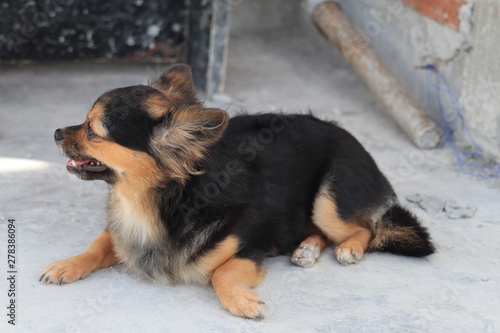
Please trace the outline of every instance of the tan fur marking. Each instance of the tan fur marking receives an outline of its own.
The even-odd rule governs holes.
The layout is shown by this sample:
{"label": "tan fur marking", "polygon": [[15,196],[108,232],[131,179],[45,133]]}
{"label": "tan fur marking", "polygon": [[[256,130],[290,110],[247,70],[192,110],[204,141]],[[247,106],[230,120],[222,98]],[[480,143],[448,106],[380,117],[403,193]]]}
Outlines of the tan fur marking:
{"label": "tan fur marking", "polygon": [[338,261],[342,264],[346,265],[354,263],[358,263],[362,258],[369,245],[372,238],[372,233],[370,230],[362,228],[352,236],[345,241],[338,245],[335,250],[335,254]]}
{"label": "tan fur marking", "polygon": [[120,192],[128,194],[132,198],[136,193],[143,192],[152,186],[158,184],[159,178],[161,174],[155,160],[148,154],[126,148],[114,142],[105,141],[97,143],[88,140],[81,143],[85,152],[115,170],[119,179],[118,183],[126,183],[126,186],[121,186]]}
{"label": "tan fur marking", "polygon": [[112,199],[114,204],[114,209],[120,209],[123,216],[122,221],[137,224],[131,228],[143,228],[143,232],[136,232],[138,237],[146,234],[150,239],[154,239],[160,235],[160,227],[157,223],[158,219],[157,215],[157,208],[151,195],[151,190],[160,183],[162,174],[157,167],[155,161],[148,154],[131,150],[111,142],[104,142],[99,145],[98,149],[90,149],[90,143],[88,152],[93,156],[115,170],[118,176],[118,180],[114,186]]}
{"label": "tan fur marking", "polygon": [[328,240],[327,239],[324,235],[320,234],[313,234],[308,237],[303,241],[300,243],[299,247],[302,245],[310,244],[316,247],[317,247],[320,252],[321,253],[327,245],[328,244]]}
{"label": "tan fur marking", "polygon": [[173,119],[168,128],[162,128],[156,131],[155,138],[153,146],[157,153],[162,159],[169,172],[169,177],[174,178],[182,182],[186,180],[189,176],[203,173],[203,170],[199,170],[198,162],[203,159],[207,148],[219,139],[227,125],[228,117],[224,111],[216,109],[200,109],[194,105],[181,111],[174,112]]}
{"label": "tan fur marking", "polygon": [[308,235],[306,239],[300,243],[303,244],[311,244],[318,247],[318,248],[321,252],[328,244],[328,238],[323,234],[319,228],[314,225],[311,225],[308,229],[307,235]]}
{"label": "tan fur marking", "polygon": [[170,86],[163,90],[164,94],[176,104],[178,105],[186,102],[194,102],[196,99],[194,92],[195,91],[191,91],[191,81],[186,78],[185,76],[181,75],[171,75],[170,80]]}
{"label": "tan fur marking", "polygon": [[87,250],[80,254],[69,258],[51,263],[42,273],[41,281],[46,284],[52,283],[61,285],[73,282],[76,280],[84,278],[94,271],[111,266],[117,263],[117,259],[114,252],[112,240],[110,235],[107,231],[103,231],[90,245]]}
{"label": "tan fur marking", "polygon": [[[82,132],[85,134],[86,129],[87,125],[87,122],[89,122],[93,131],[97,135],[101,138],[106,138],[108,134],[107,130],[106,129],[102,124],[101,117],[102,117],[103,107],[102,103],[96,103],[90,111],[87,117],[87,121],[82,128]],[[101,141],[98,137],[96,141]]]}
{"label": "tan fur marking", "polygon": [[338,215],[335,201],[331,198],[321,193],[315,200],[313,212],[313,223],[331,240],[338,245],[358,232],[363,227],[361,227],[355,223],[349,223],[341,219]]}
{"label": "tan fur marking", "polygon": [[338,215],[335,200],[328,195],[327,191],[321,191],[315,200],[313,212],[313,223],[331,240],[338,245],[335,251],[337,259],[340,263],[345,264],[357,263],[362,258],[370,243],[373,237],[373,233],[368,222],[361,219],[348,222],[342,220]]}
{"label": "tan fur marking", "polygon": [[166,176],[157,166],[155,160],[149,155],[145,153],[129,149],[116,143],[107,141],[95,142],[92,140],[84,140],[81,145],[86,153],[112,168],[115,171],[118,178],[113,187],[111,199],[111,206],[114,213],[121,215],[121,220],[128,224],[124,225],[124,232],[131,235],[135,233],[135,237],[142,237],[142,241],[147,237],[152,240],[157,238],[161,233],[160,226],[158,225],[157,208],[152,197],[152,189],[160,183]]}
{"label": "tan fur marking", "polygon": [[417,247],[422,245],[422,241],[413,227],[406,227],[390,225],[383,221],[381,221],[376,224],[375,229],[375,236],[370,244],[369,249],[371,251],[376,251],[386,245],[388,241],[400,243],[405,243]]}
{"label": "tan fur marking", "polygon": [[147,107],[146,109],[147,111],[152,117],[157,119],[161,117],[172,108],[173,104],[173,103],[168,100],[169,99],[164,96],[166,95],[155,95],[147,99],[146,103]]}
{"label": "tan fur marking", "polygon": [[299,245],[296,249],[292,254],[291,259],[293,263],[299,266],[304,267],[312,267],[319,259],[320,255],[328,243],[328,239],[322,234],[320,230],[314,227],[315,230],[303,241]]}
{"label": "tan fur marking", "polygon": [[197,261],[197,265],[196,270],[202,274],[210,278],[215,270],[235,255],[239,245],[239,239],[234,236],[229,236],[218,244],[216,248],[206,255]]}
{"label": "tan fur marking", "polygon": [[263,302],[259,300],[258,294],[249,289],[259,284],[263,279],[265,272],[262,266],[257,266],[255,262],[245,259],[234,258],[229,260],[214,271],[212,278],[212,283],[223,307],[233,314],[237,316],[261,320],[263,317],[261,310]]}
{"label": "tan fur marking", "polygon": [[92,108],[89,112],[87,118],[90,119],[101,119],[101,116],[103,112],[103,103],[96,102]]}
{"label": "tan fur marking", "polygon": [[228,115],[224,111],[217,109],[204,109],[200,110],[198,107],[191,107],[175,113],[175,121],[178,127],[182,129],[187,133],[203,130],[212,132],[210,136],[200,139],[202,145],[206,147],[207,146],[218,140],[228,123]]}
{"label": "tan fur marking", "polygon": [[173,65],[163,70],[162,73],[151,82],[150,86],[161,91],[164,94],[176,105],[189,105],[196,104],[200,106],[202,105],[197,101],[195,89],[193,82],[191,70],[188,66],[181,64]]}
{"label": "tan fur marking", "polygon": [[200,258],[193,264],[186,266],[177,272],[178,276],[178,280],[188,283],[207,283],[211,280],[213,272],[219,267],[234,256],[239,246],[239,239],[234,236],[229,236],[222,241],[212,250],[207,254]]}

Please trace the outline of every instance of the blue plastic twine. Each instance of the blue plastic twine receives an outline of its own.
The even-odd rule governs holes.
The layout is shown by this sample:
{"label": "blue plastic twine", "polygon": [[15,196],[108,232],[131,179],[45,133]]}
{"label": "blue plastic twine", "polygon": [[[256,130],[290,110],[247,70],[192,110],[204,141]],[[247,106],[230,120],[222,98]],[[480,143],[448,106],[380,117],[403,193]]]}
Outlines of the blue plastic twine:
{"label": "blue plastic twine", "polygon": [[[420,67],[420,69],[425,69],[427,114],[436,124],[442,133],[445,142],[453,151],[456,159],[456,163],[460,171],[465,174],[486,179],[496,178],[500,176],[500,163],[491,163],[486,166],[476,164],[468,161],[474,159],[478,160],[480,159],[487,160],[484,156],[483,151],[473,138],[466,124],[462,115],[462,109],[458,99],[451,89],[447,80],[437,69],[434,65],[428,64],[424,67]],[[460,127],[463,131],[472,149],[468,151],[463,150],[458,147],[454,137],[454,128]],[[431,92],[433,86],[436,91],[436,96],[438,108],[438,119],[432,115]],[[443,103],[443,97],[447,96],[451,101],[451,110],[445,110]],[[444,111],[452,111],[450,115]],[[432,75],[434,80],[432,82]]]}

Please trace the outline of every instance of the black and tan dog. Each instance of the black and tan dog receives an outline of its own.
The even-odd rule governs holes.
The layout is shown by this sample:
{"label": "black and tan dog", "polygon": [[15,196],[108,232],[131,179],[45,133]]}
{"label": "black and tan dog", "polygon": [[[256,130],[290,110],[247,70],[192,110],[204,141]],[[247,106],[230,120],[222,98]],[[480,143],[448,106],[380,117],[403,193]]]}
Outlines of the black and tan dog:
{"label": "black and tan dog", "polygon": [[119,263],[152,280],[163,283],[189,282],[206,283],[211,282],[224,308],[237,316],[262,319],[262,302],[251,288],[260,283],[264,276],[262,261],[267,256],[292,253],[292,261],[301,266],[312,266],[329,241],[336,243],[335,256],[344,265],[359,262],[366,251],[383,251],[418,257],[427,256],[435,251],[427,232],[407,210],[398,205],[394,191],[371,157],[354,137],[334,124],[321,121],[309,115],[264,114],[239,116],[230,119],[223,110],[204,108],[196,98],[189,67],[181,64],[166,69],[150,86],[137,85],[108,91],[96,101],[83,124],[56,130],[55,139],[62,152],[70,159],[66,170],[85,180],[103,180],[110,184],[107,227],[84,253],[50,264],[39,279],[44,283],[66,284],[85,277],[93,271]]}

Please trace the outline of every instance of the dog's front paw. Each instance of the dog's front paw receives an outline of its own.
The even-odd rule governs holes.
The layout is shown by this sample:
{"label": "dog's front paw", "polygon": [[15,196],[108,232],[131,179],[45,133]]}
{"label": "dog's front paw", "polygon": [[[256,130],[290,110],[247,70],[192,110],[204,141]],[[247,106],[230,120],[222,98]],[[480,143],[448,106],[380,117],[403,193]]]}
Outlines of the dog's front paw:
{"label": "dog's front paw", "polygon": [[253,291],[246,287],[242,286],[234,286],[233,290],[229,293],[223,295],[219,295],[222,306],[228,310],[231,313],[237,316],[252,319],[259,321],[264,319],[264,315],[262,313],[262,307],[265,303],[259,299],[259,295]]}
{"label": "dog's front paw", "polygon": [[39,281],[45,284],[52,284],[50,283],[61,285],[73,282],[86,277],[94,270],[95,266],[91,259],[79,254],[78,256],[71,257],[63,260],[53,262],[45,268],[40,277]]}
{"label": "dog's front paw", "polygon": [[292,253],[291,261],[295,264],[302,267],[312,267],[317,261],[320,255],[320,251],[318,247],[312,244],[302,244]]}

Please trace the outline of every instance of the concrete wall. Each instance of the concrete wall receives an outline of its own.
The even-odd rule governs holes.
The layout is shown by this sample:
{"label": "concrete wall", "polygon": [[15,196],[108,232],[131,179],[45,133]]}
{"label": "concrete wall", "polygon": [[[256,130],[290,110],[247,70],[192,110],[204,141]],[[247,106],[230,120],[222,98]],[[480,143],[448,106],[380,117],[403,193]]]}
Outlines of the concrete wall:
{"label": "concrete wall", "polygon": [[228,0],[231,10],[231,31],[236,34],[240,33],[257,32],[291,26],[296,23],[300,8],[297,0]]}
{"label": "concrete wall", "polygon": [[463,74],[464,83],[461,95],[461,100],[465,110],[465,119],[471,128],[480,145],[493,154],[500,161],[500,60],[498,56],[500,52],[500,0],[480,0],[475,3],[474,11],[472,17],[473,27],[471,37],[471,49],[466,59]]}
{"label": "concrete wall", "polygon": [[347,17],[363,35],[387,67],[412,96],[414,96],[421,106],[425,106],[424,72],[413,71],[413,66],[418,66],[430,63],[435,64],[439,69],[451,82],[455,91],[459,91],[463,88],[460,79],[465,60],[465,51],[468,47],[466,36],[452,29],[422,15],[400,0],[387,1],[383,0],[359,0],[355,1],[345,0],[340,0],[341,7]]}
{"label": "concrete wall", "polygon": [[[497,97],[497,91],[500,86],[500,63],[495,59],[500,50],[499,40],[500,34],[500,1],[496,0],[447,0],[440,3],[459,3],[457,24],[441,21],[434,15],[429,15],[426,11],[411,5],[414,0],[338,0],[345,14],[349,19],[370,42],[372,47],[390,70],[424,110],[427,108],[425,74],[421,71],[414,71],[412,67],[430,63],[436,66],[449,82],[453,91],[459,99],[464,118],[472,136],[488,155],[500,161],[500,101]],[[464,147],[468,146],[469,138],[457,125],[457,141]],[[449,99],[444,99],[445,113],[450,117],[455,111]],[[435,96],[431,94],[432,104],[432,111],[435,115],[437,110]],[[433,0],[421,1],[432,6]],[[442,17],[450,18],[447,12]]]}
{"label": "concrete wall", "polygon": [[[423,110],[427,110],[425,71],[415,71],[412,67],[430,64],[434,64],[449,82],[452,90],[459,100],[462,112],[473,137],[489,156],[500,161],[500,96],[500,62],[496,58],[500,51],[500,0],[337,0],[347,17],[370,44],[382,61]],[[301,25],[316,35],[311,37],[316,39],[319,33],[311,28],[311,24],[305,24],[304,16],[310,15],[310,8],[322,0],[233,0],[238,5],[233,7],[231,28],[234,33],[247,32]],[[466,148],[469,140],[465,133],[456,125],[458,143]],[[449,117],[455,111],[451,98],[444,98],[445,112]],[[431,89],[431,112],[437,116],[437,102],[435,89]]]}

